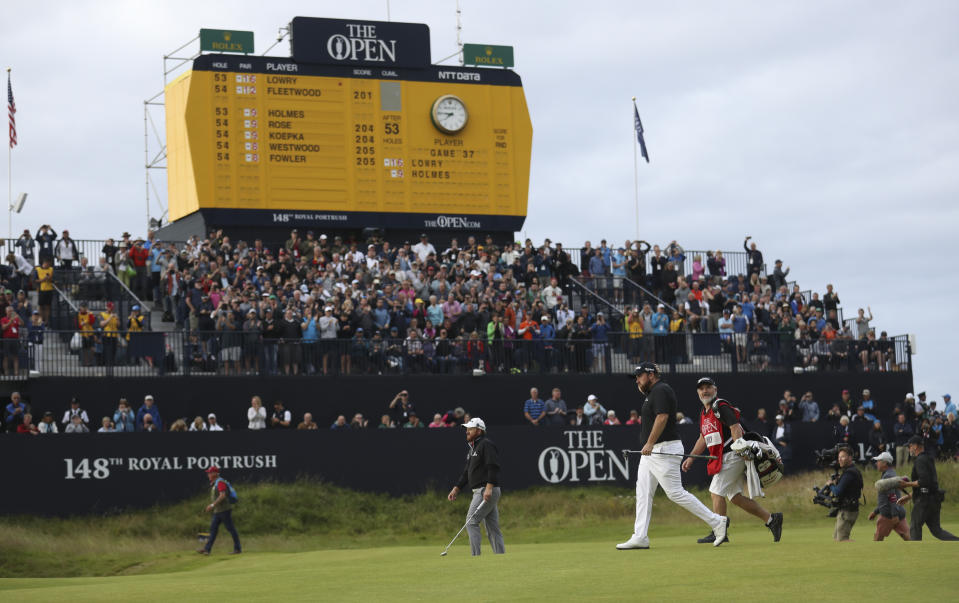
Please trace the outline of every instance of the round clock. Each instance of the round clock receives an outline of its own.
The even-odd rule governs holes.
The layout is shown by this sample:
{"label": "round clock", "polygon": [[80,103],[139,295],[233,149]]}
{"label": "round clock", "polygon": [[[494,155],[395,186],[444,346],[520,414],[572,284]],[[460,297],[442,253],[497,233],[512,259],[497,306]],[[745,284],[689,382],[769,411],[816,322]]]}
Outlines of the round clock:
{"label": "round clock", "polygon": [[431,118],[434,125],[438,130],[447,134],[456,134],[462,131],[466,126],[468,119],[468,112],[464,103],[461,99],[453,95],[443,95],[435,100],[431,109]]}

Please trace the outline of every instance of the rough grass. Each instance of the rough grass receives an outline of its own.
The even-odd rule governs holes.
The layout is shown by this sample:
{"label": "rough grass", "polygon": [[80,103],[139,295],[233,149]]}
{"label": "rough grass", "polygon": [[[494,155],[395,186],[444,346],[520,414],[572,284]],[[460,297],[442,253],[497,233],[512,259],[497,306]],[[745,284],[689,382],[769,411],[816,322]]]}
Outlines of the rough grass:
{"label": "rough grass", "polygon": [[[246,551],[297,552],[326,549],[349,549],[430,544],[442,548],[463,524],[467,500],[464,496],[451,505],[442,491],[403,497],[357,492],[310,480],[280,484],[238,484],[241,500],[234,514]],[[43,518],[29,515],[0,518],[0,577],[100,576],[164,572],[190,568],[193,562],[188,555],[197,545],[196,534],[207,529],[209,516],[202,511],[208,499],[202,487],[196,497],[171,505],[116,514],[65,518]],[[552,486],[505,493],[500,505],[502,526],[509,543],[581,542],[623,538],[631,532],[635,501],[631,489],[604,486],[569,488]],[[825,536],[832,533],[825,509],[811,504],[812,486],[824,483],[828,472],[792,475],[768,490],[762,503],[767,509],[783,512],[788,526],[821,526]],[[707,529],[680,507],[667,501],[660,491],[652,520],[659,534],[670,535]],[[946,528],[959,533],[959,464],[939,465],[940,485],[950,492],[942,515]],[[879,476],[873,468],[864,471],[867,501],[857,529],[859,539],[871,536],[865,517],[876,499],[872,484]],[[746,528],[765,532],[758,521],[730,504],[734,533]],[[222,531],[216,550],[229,550],[229,535]],[[709,505],[709,494],[700,490],[694,493]],[[701,463],[692,470],[704,471]]]}

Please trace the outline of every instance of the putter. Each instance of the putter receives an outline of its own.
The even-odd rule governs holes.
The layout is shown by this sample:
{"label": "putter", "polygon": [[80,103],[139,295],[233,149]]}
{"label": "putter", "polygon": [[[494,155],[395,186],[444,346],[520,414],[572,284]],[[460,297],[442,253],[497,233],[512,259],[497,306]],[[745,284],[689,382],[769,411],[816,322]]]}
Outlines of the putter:
{"label": "putter", "polygon": [[[710,455],[704,455],[669,453],[656,451],[652,451],[652,454],[664,455],[669,456],[685,457],[701,459],[716,460],[718,457]],[[630,454],[641,454],[642,450],[628,450],[624,449],[622,452],[624,460],[628,462],[628,458]]]}
{"label": "putter", "polygon": [[458,537],[466,527],[475,514],[482,508],[486,501],[482,500],[480,503],[470,516],[469,516],[464,524],[457,533],[441,554],[441,556],[446,556],[449,549]]}

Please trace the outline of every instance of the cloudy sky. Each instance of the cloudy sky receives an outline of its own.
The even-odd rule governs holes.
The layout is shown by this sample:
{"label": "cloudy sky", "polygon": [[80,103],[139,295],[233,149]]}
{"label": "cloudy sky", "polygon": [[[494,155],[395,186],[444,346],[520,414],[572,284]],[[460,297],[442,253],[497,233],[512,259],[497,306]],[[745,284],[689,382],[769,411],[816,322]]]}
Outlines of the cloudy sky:
{"label": "cloudy sky", "polygon": [[[640,235],[661,244],[675,238],[688,248],[740,249],[745,234],[753,235],[768,261],[781,256],[802,288],[822,291],[833,282],[849,317],[857,307],[871,306],[878,329],[917,335],[916,386],[937,399],[954,387],[948,315],[957,294],[953,229],[959,224],[959,119],[954,107],[959,94],[959,4],[950,1],[734,2],[609,2],[462,0],[464,42],[513,44],[535,131],[526,235],[540,242],[545,236],[572,246],[603,237],[618,242],[635,235],[631,96],[638,99],[653,163],[639,165]],[[386,20],[386,0],[342,2],[165,1],[76,1],[5,3],[0,24],[0,61],[12,68],[20,145],[13,152],[13,189],[31,194],[26,209],[14,219],[14,231],[48,222],[81,238],[101,238],[129,230],[142,233],[145,223],[143,101],[163,88],[162,56],[196,35],[200,27],[254,30],[259,54],[276,39],[277,30],[295,15]],[[392,20],[427,23],[431,29],[434,61],[456,51],[455,1],[391,1]],[[288,56],[285,41],[270,54]],[[165,196],[164,174],[158,173],[158,192]],[[151,216],[161,212],[154,199]]]}

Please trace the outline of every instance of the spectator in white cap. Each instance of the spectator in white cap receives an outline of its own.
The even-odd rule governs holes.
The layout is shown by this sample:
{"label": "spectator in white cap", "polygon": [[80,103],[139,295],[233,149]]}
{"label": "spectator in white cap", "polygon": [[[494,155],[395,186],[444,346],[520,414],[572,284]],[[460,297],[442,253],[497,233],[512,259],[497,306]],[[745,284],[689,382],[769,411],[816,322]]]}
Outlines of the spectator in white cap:
{"label": "spectator in white cap", "polygon": [[213,413],[209,413],[207,418],[208,426],[207,431],[224,431],[222,427],[218,424],[216,415]]}
{"label": "spectator in white cap", "polygon": [[499,475],[500,467],[497,447],[486,435],[486,425],[480,417],[474,417],[464,424],[468,446],[466,465],[457,483],[448,494],[448,500],[455,501],[459,493],[467,486],[472,489],[473,495],[467,514],[466,526],[469,538],[472,556],[478,556],[481,552],[481,542],[480,521],[484,522],[488,538],[494,554],[504,554],[505,548],[502,533],[499,526],[499,516],[497,504],[501,496],[501,489],[499,485]]}
{"label": "spectator in white cap", "polygon": [[588,425],[601,425],[606,417],[607,415],[607,410],[600,404],[599,399],[596,395],[590,394],[587,399],[587,403],[584,407],[584,413],[587,419]]}
{"label": "spectator in white cap", "polygon": [[[896,479],[896,473],[891,467],[894,457],[888,452],[883,452],[872,459],[880,473],[880,480],[877,484],[878,495],[876,508],[869,514],[869,520],[876,519],[876,531],[874,535],[874,541],[881,541],[894,530],[904,540],[910,540],[910,533],[908,524],[906,520],[906,509],[901,505],[897,504],[897,500],[903,495],[898,485],[901,481]],[[892,478],[893,483],[883,482]]]}

